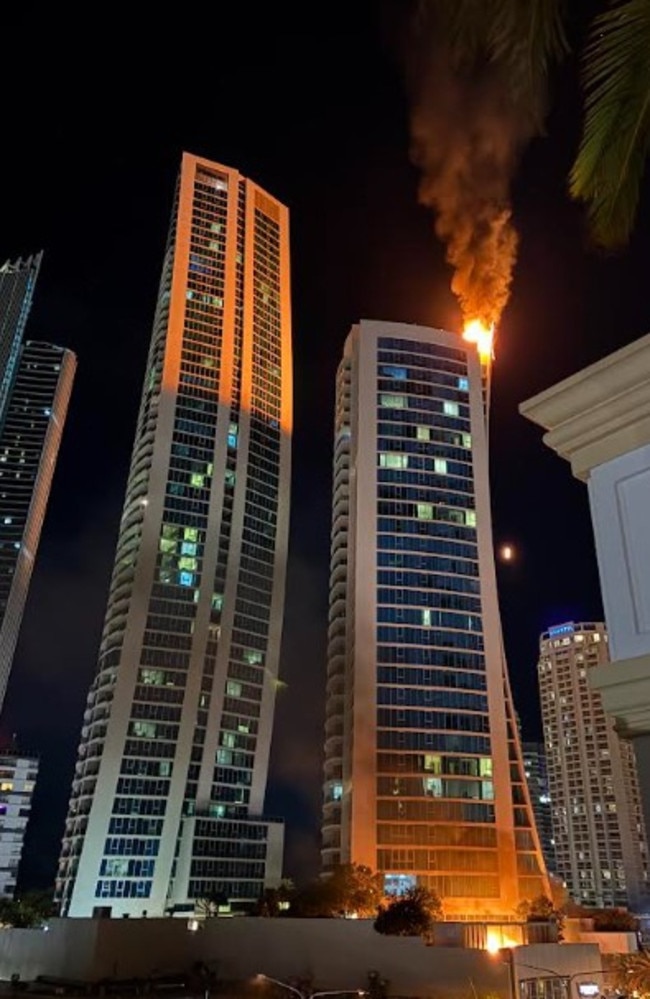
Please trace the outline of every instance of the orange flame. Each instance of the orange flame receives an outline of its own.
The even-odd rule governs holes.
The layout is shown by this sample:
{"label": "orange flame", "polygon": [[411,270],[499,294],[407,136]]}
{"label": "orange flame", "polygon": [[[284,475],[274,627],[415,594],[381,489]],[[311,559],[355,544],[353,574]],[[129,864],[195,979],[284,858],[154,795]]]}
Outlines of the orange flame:
{"label": "orange flame", "polygon": [[471,319],[465,325],[464,330],[462,335],[464,340],[476,344],[481,364],[486,366],[489,365],[493,358],[494,332],[494,324],[487,326],[479,319]]}

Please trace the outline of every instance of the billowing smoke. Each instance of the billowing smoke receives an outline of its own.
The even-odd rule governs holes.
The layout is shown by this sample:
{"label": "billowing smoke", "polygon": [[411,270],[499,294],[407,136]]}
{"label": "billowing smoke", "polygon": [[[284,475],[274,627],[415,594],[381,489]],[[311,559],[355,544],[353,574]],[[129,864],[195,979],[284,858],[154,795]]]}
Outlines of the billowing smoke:
{"label": "billowing smoke", "polygon": [[[474,0],[474,10],[481,12],[469,45],[454,48],[454,24],[445,19],[445,10],[460,9],[461,0],[449,5],[440,0],[421,3],[405,52],[410,106],[411,158],[420,171],[419,200],[434,211],[436,234],[445,243],[447,260],[453,269],[452,289],[459,301],[465,322],[479,320],[486,325],[497,324],[508,300],[519,241],[512,219],[511,185],[524,147],[542,128],[546,76],[520,81],[513,74],[513,55],[506,51],[501,57],[488,47],[491,26],[486,21],[490,8],[497,9],[489,0]],[[522,11],[531,10],[537,0],[521,3]]]}

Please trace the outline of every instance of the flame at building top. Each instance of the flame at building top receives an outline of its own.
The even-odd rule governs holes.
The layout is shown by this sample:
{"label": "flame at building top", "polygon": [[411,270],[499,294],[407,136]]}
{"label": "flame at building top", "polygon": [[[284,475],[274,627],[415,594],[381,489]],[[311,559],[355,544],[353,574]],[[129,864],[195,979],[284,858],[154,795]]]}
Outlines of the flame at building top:
{"label": "flame at building top", "polygon": [[481,364],[486,367],[489,366],[494,356],[494,339],[495,329],[494,324],[487,325],[479,319],[472,319],[466,323],[462,335],[464,340],[476,344]]}

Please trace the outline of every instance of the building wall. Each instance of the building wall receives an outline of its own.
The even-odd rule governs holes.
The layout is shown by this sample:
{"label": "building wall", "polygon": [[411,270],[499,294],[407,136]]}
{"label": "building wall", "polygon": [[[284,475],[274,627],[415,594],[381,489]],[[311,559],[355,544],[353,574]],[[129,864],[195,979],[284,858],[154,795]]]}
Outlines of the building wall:
{"label": "building wall", "polygon": [[483,373],[475,350],[453,333],[403,324],[363,321],[349,333],[337,378],[322,860],[326,869],[339,861],[361,863],[384,873],[387,891],[418,882],[439,892],[448,917],[512,917],[518,902],[548,889],[525,779],[502,642],[493,557]]}
{"label": "building wall", "polygon": [[[292,401],[288,210],[233,169],[184,154],[163,268],[96,678],[89,695],[60,864],[58,889],[64,914],[89,916],[96,906],[109,907],[114,915],[162,915],[170,905],[191,907],[195,898],[221,892],[243,906],[260,895],[268,875],[264,838],[239,834],[245,822],[261,825],[279,659],[288,535]],[[181,843],[187,864],[175,864],[175,854]]]}
{"label": "building wall", "polygon": [[[40,974],[90,980],[111,977],[141,977],[189,970],[195,961],[202,960],[222,979],[253,983],[259,973],[285,981],[295,976],[311,977],[319,990],[366,989],[370,970],[388,980],[388,995],[425,997],[491,995],[506,999],[511,995],[512,977],[505,956],[459,947],[429,947],[419,938],[383,937],[375,932],[370,921],[299,919],[211,919],[197,932],[189,932],[185,919],[93,920],[50,920],[49,931],[9,929],[0,934],[0,978],[7,979],[16,972],[24,980],[32,980]],[[573,976],[576,983],[601,967],[597,945],[545,945],[516,947],[516,976],[523,979],[538,974],[529,965]],[[260,996],[266,995],[263,984],[259,984]]]}
{"label": "building wall", "polygon": [[648,883],[648,849],[633,746],[619,738],[610,719],[605,714],[600,695],[590,688],[588,672],[609,663],[607,633],[604,625],[566,623],[552,628],[541,636],[538,672],[546,749],[557,865],[557,870],[575,901],[586,906],[642,906],[647,899]]}

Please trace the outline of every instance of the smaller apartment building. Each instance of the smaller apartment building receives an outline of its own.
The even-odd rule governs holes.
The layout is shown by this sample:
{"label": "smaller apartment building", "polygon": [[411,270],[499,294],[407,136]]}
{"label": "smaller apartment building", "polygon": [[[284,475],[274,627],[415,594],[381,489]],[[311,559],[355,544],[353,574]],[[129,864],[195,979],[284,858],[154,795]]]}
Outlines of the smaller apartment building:
{"label": "smaller apartment building", "polygon": [[620,906],[638,910],[648,903],[648,851],[634,749],[631,743],[618,737],[612,720],[605,714],[599,693],[592,689],[586,676],[591,668],[609,664],[608,637],[604,623],[569,623],[554,626],[541,635],[538,673],[555,846],[556,870],[574,900],[581,905],[595,907]]}
{"label": "smaller apartment building", "polygon": [[12,898],[15,892],[18,870],[22,854],[25,833],[30,816],[32,799],[38,772],[39,760],[35,757],[12,752],[0,753],[0,897]]}

